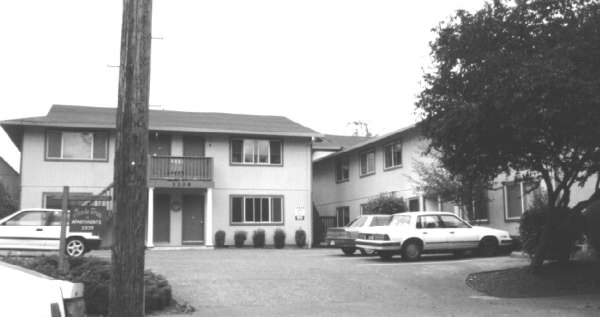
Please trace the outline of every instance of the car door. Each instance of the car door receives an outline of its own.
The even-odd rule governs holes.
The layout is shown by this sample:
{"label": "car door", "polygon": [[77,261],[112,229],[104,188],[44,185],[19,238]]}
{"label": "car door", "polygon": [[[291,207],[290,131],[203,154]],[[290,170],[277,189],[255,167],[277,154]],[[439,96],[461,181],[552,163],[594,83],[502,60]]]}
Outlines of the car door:
{"label": "car door", "polygon": [[476,248],[479,242],[477,234],[473,228],[457,217],[453,215],[441,215],[440,217],[444,226],[448,231],[448,248],[457,250],[460,249],[469,249]]}
{"label": "car door", "polygon": [[38,250],[42,250],[46,249],[46,234],[44,230],[47,221],[48,215],[47,211],[41,210],[26,210],[17,213],[12,217],[0,224],[0,248],[5,249]]}
{"label": "car door", "polygon": [[424,243],[424,250],[428,251],[433,250],[444,250],[448,249],[448,242],[447,238],[448,234],[448,229],[444,228],[442,223],[438,215],[421,215],[423,216],[418,216],[416,226],[418,234],[421,239]]}

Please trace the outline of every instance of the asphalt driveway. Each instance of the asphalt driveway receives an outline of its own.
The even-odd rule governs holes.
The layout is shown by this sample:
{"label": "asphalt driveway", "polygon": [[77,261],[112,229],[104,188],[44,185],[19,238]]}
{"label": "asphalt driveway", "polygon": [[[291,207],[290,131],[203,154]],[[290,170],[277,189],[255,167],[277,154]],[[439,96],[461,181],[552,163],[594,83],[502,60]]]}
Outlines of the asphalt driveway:
{"label": "asphalt driveway", "polygon": [[147,251],[146,266],[157,273],[165,275],[173,286],[175,298],[180,302],[188,302],[198,310],[193,316],[543,316],[600,316],[600,296],[593,295],[550,298],[504,299],[489,297],[477,292],[466,286],[465,279],[469,273],[526,265],[527,260],[517,255],[491,258],[467,258],[457,259],[450,256],[439,256],[427,257],[416,263],[403,262],[399,258],[386,262],[380,261],[378,257],[345,256],[337,249],[241,249],[230,248],[213,250]]}

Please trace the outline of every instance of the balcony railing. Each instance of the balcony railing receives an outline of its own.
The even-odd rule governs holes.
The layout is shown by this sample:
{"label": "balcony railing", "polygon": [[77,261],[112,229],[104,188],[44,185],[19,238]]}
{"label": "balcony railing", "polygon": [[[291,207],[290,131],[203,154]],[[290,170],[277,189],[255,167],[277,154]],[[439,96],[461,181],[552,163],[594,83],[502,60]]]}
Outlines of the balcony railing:
{"label": "balcony railing", "polygon": [[152,179],[179,180],[190,180],[211,181],[213,174],[213,163],[212,158],[202,157],[185,157],[163,156],[151,156],[149,162],[149,178]]}

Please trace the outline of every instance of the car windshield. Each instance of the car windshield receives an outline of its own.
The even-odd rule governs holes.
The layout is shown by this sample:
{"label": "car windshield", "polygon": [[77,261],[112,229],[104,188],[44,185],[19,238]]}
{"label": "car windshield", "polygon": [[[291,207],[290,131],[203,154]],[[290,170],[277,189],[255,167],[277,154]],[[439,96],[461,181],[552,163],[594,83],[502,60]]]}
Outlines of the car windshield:
{"label": "car windshield", "polygon": [[363,216],[356,218],[346,226],[352,228],[357,227],[362,227],[366,221],[367,219],[367,217]]}
{"label": "car windshield", "polygon": [[394,215],[391,219],[391,220],[389,224],[391,226],[406,226],[410,224],[410,216],[408,215]]}

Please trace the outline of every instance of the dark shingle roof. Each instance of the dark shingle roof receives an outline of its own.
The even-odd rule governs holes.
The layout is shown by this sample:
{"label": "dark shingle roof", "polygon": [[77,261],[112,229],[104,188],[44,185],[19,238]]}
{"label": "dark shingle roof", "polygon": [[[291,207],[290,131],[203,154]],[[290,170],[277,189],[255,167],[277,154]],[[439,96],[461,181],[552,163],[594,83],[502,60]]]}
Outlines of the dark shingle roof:
{"label": "dark shingle roof", "polygon": [[374,137],[355,136],[335,135],[325,134],[320,138],[313,143],[313,150],[341,150],[350,147],[354,145],[368,140]]}
{"label": "dark shingle roof", "polygon": [[[279,116],[250,115],[204,112],[190,112],[159,110],[150,110],[149,129],[155,131],[164,131],[237,134],[307,137],[316,137],[321,136],[318,132],[303,126],[285,117]],[[11,135],[18,131],[17,127],[32,126],[76,128],[116,129],[116,108],[108,108],[62,105],[53,105],[46,116],[1,121],[0,123],[16,144],[15,138]]]}
{"label": "dark shingle roof", "polygon": [[361,142],[352,145],[339,151],[327,156],[316,159],[314,162],[322,161],[328,159],[330,159],[349,152],[366,148],[372,146],[376,143],[384,141],[398,137],[412,130],[417,128],[417,124],[413,124],[404,128],[399,129],[383,135],[381,136],[369,138]]}

